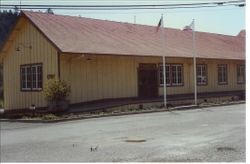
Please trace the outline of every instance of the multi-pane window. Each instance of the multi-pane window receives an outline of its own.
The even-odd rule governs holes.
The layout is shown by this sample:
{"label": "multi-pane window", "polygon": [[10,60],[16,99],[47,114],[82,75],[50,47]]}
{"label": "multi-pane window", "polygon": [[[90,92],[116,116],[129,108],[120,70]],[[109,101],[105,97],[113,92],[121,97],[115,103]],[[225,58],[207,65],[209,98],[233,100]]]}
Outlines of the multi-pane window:
{"label": "multi-pane window", "polygon": [[[166,82],[167,86],[172,86],[183,85],[183,66],[180,64],[166,64]],[[164,84],[163,73],[163,67],[161,64],[159,68],[159,73],[160,85],[163,85]]]}
{"label": "multi-pane window", "polygon": [[245,66],[243,65],[237,65],[237,82],[240,83],[245,83]]}
{"label": "multi-pane window", "polygon": [[[168,64],[164,65],[166,66],[166,82],[167,86],[170,86],[171,82],[170,84],[170,65]],[[163,71],[163,67],[164,66],[160,65],[159,70],[160,75],[159,78],[160,84],[163,85],[164,84]]]}
{"label": "multi-pane window", "polygon": [[218,67],[218,83],[221,84],[227,84],[227,65],[225,64],[219,64]]}
{"label": "multi-pane window", "polygon": [[34,64],[30,65],[25,65],[21,66],[21,90],[41,90],[42,88],[42,65],[40,64]]}
{"label": "multi-pane window", "polygon": [[173,65],[171,66],[172,72],[172,85],[182,85],[183,84],[182,81],[182,65]]}
{"label": "multi-pane window", "polygon": [[27,66],[21,66],[21,89],[24,90],[30,90],[31,88],[31,73],[30,66],[26,65]]}
{"label": "multi-pane window", "polygon": [[197,85],[206,85],[207,83],[207,65],[203,64],[199,64],[198,66],[197,64],[197,70],[196,68],[197,74]]}

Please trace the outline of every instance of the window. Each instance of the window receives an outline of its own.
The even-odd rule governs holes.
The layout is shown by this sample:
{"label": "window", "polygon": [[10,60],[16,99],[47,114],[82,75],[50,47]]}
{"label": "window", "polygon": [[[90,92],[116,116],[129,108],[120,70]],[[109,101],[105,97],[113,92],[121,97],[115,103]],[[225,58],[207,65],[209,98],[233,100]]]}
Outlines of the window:
{"label": "window", "polygon": [[[165,67],[166,65],[166,82],[167,86],[170,86],[171,82],[170,84],[170,65],[166,64]],[[162,65],[158,68],[160,69],[159,74],[160,72],[159,81],[160,79],[160,84],[163,85],[164,84],[163,73],[163,66]]]}
{"label": "window", "polygon": [[172,72],[172,85],[182,85],[182,66],[180,65],[173,65],[171,66]]}
{"label": "window", "polygon": [[32,90],[41,90],[42,88],[42,65],[40,64],[34,64],[30,65],[22,65],[21,68],[21,90],[25,91]]}
{"label": "window", "polygon": [[225,64],[221,64],[219,65],[218,66],[218,83],[221,84],[227,84],[227,65]]}
{"label": "window", "polygon": [[30,74],[31,74],[30,66],[21,66],[21,86],[22,90],[30,90],[31,88],[31,78]]}
{"label": "window", "polygon": [[197,73],[197,85],[207,85],[207,65],[203,64],[199,64],[198,66],[197,64],[197,71],[196,69]]}
{"label": "window", "polygon": [[[183,66],[180,64],[166,64],[166,80],[167,86],[174,86],[183,85]],[[159,70],[159,77],[160,85],[163,85],[164,84],[163,73],[163,67],[164,66],[160,65]]]}
{"label": "window", "polygon": [[244,83],[245,83],[245,66],[243,65],[237,65],[237,81],[239,84]]}

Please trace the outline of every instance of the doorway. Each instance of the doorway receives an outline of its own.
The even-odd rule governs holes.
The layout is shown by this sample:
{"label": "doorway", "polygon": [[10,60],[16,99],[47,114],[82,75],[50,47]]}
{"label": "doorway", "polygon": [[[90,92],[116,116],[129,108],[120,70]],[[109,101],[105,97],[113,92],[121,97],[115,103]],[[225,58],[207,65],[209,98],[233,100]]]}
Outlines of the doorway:
{"label": "doorway", "polygon": [[154,98],[158,97],[158,90],[157,69],[156,64],[139,64],[138,75],[138,94],[140,98]]}

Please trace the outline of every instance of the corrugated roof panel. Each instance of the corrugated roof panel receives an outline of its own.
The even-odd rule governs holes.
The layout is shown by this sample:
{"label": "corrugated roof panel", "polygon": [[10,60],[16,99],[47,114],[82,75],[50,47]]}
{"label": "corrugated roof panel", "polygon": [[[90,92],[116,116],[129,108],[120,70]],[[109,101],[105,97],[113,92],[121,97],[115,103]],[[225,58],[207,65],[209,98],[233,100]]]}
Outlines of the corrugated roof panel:
{"label": "corrugated roof panel", "polygon": [[[165,45],[166,51],[163,50],[162,38],[160,30],[156,33],[156,27],[143,25],[138,25],[101,20],[87,18],[68,16],[56,15],[37,12],[23,11],[23,14],[29,18],[62,52],[82,53],[101,54],[126,55],[149,56],[160,56],[164,55],[174,57],[193,57],[192,40],[192,31],[182,31],[182,30],[166,28],[164,29]],[[195,32],[196,40],[196,47],[197,57],[204,58],[234,59],[245,60],[245,37],[239,36],[232,36],[201,32]]]}

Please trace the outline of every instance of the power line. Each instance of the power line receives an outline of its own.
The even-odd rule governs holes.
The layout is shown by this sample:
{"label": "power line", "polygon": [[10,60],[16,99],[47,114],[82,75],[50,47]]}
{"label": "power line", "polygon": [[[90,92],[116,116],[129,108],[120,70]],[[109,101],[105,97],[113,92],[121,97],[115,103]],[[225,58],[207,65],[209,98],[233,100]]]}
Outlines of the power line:
{"label": "power line", "polygon": [[[129,15],[134,14],[144,14],[149,12],[149,11],[142,10],[138,11],[129,12],[117,11],[110,11],[109,13],[109,10],[104,11],[86,10],[88,11],[79,12],[81,13],[77,12],[77,13],[72,12],[68,12],[66,13],[72,15],[76,15],[76,16],[80,14],[116,14],[120,15],[119,14],[123,15],[125,14]],[[181,9],[177,11],[178,10],[165,11],[165,13],[185,13],[202,12],[215,12],[228,11],[237,10],[235,9],[239,10],[239,8],[220,9],[219,10],[215,9],[208,8],[210,9],[205,10],[201,8],[201,10],[187,10],[190,8],[184,8],[182,9]],[[162,13],[162,10],[153,10],[155,11],[150,11],[151,14],[152,13]]]}
{"label": "power line", "polygon": [[[235,1],[221,1],[215,2],[197,3],[190,3],[172,4],[154,4],[134,5],[136,4],[128,5],[40,5],[42,4],[36,5],[24,5],[20,3],[20,7],[42,7],[59,8],[67,8],[65,7],[72,8],[125,8],[147,7],[172,7],[189,6],[194,6],[211,5],[221,5],[232,4],[245,3],[245,1],[243,0],[239,0]],[[7,7],[12,7],[16,5],[13,5],[3,4],[2,6]]]}
{"label": "power line", "polygon": [[[100,2],[104,3],[109,2],[118,2],[116,3],[124,2],[128,3],[129,2],[136,2],[140,3],[149,2],[147,3],[151,2],[153,3],[160,2],[165,2],[163,3],[173,2],[177,3],[182,2],[205,2],[203,1],[211,2],[211,0],[159,0],[155,1],[151,0],[139,0],[141,1],[135,0],[83,0],[85,1],[81,0],[61,0],[57,1],[53,1],[54,3],[61,2],[85,2],[83,3],[90,2]],[[44,3],[46,1],[42,0],[35,0],[37,1],[31,0],[22,0],[22,2],[31,2],[35,3],[42,2]],[[17,2],[17,0],[2,0],[2,2],[9,2],[7,3]],[[213,0],[214,2],[217,1],[223,1],[221,0]],[[245,3],[245,0],[241,0],[244,1]]]}
{"label": "power line", "polygon": [[141,11],[149,10],[153,11],[154,10],[169,10],[178,9],[207,8],[211,8],[222,7],[231,6],[244,7],[245,5],[245,0],[232,0],[230,1],[217,1],[198,3],[187,3],[167,4],[143,4],[137,5],[139,4],[133,5],[134,4],[124,5],[42,5],[44,4],[36,5],[29,5],[21,4],[21,1],[19,5],[5,4],[0,5],[2,10],[3,9],[8,10],[8,9],[21,10],[21,9],[26,10],[45,10],[49,9],[58,10],[72,10],[99,11],[115,11],[138,10],[136,11],[143,10]]}
{"label": "power line", "polygon": [[[217,6],[211,6],[205,5],[207,6],[188,6],[184,7],[186,6],[176,7],[158,7],[156,8],[152,7],[136,8],[73,8],[67,7],[61,8],[63,7],[58,8],[44,7],[22,7],[22,9],[46,9],[51,8],[49,9],[64,10],[155,10],[172,9],[183,9],[200,8],[204,8],[219,7]],[[6,7],[2,7],[2,9],[11,9],[13,8]],[[233,6],[231,5],[226,5],[224,6],[223,7],[229,6]],[[223,6],[218,6],[221,7]]]}
{"label": "power line", "polygon": [[[209,8],[214,7],[212,8],[218,7],[235,6],[239,7],[243,7],[246,5],[244,4],[227,4],[225,5],[208,5],[190,6],[183,6],[161,7],[118,7],[120,8],[114,7],[105,7],[107,8],[101,7],[102,8],[96,7],[74,7],[70,6],[60,7],[43,6],[26,6],[24,5],[20,6],[20,8],[25,9],[31,9],[29,10],[36,9],[48,9],[48,8],[56,10],[155,10],[172,9],[182,9],[199,8]],[[16,5],[12,5],[8,6],[2,5],[1,8],[4,9],[13,9],[18,7]]]}

